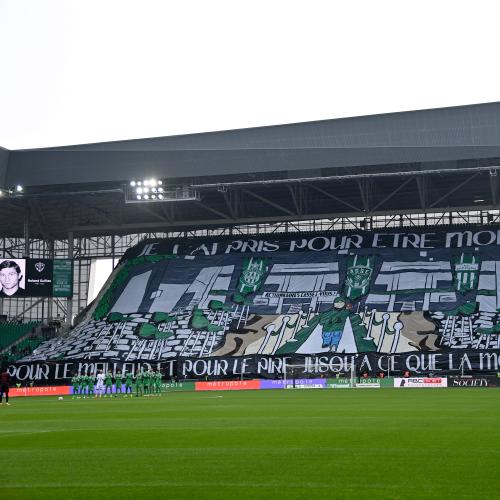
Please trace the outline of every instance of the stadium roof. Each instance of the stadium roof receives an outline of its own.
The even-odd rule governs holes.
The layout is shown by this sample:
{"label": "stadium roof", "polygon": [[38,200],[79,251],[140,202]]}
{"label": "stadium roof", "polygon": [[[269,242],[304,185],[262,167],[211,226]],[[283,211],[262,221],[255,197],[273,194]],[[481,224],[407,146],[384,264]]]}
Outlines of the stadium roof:
{"label": "stadium roof", "polygon": [[[88,235],[225,225],[249,222],[287,220],[396,212],[471,209],[496,207],[498,195],[496,168],[500,168],[500,103],[474,105],[199,134],[39,149],[8,151],[0,148],[0,182],[6,189],[20,183],[26,188],[23,197],[5,197],[0,204],[0,228],[3,235],[20,235],[23,231],[23,214],[29,214],[32,235],[62,239],[70,231]],[[141,204],[125,204],[124,187],[131,179],[160,178],[172,186],[189,186],[200,195],[195,200]]]}

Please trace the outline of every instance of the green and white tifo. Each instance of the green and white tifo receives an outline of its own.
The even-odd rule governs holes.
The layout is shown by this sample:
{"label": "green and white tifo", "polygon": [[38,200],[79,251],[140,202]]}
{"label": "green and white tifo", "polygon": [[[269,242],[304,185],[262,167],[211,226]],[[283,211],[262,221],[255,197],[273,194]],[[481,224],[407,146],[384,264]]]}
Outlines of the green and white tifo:
{"label": "green and white tifo", "polygon": [[362,234],[355,242],[359,247],[337,248],[343,238],[354,242],[354,236],[316,237],[298,242],[287,236],[278,241],[264,241],[260,252],[257,241],[217,241],[174,243],[168,240],[149,240],[129,249],[96,300],[79,319],[79,323],[67,338],[51,340],[41,345],[22,361],[71,360],[166,361],[174,358],[235,357],[258,355],[284,356],[291,354],[305,355],[327,353],[382,353],[393,354],[461,350],[500,351],[500,247],[494,244],[473,248],[454,248],[443,246],[452,237],[445,233],[434,233],[443,237],[432,248],[428,239],[424,250],[416,247],[388,247],[388,235],[376,234],[378,248],[361,246]]}
{"label": "green and white tifo", "polygon": [[498,467],[500,457],[500,390],[472,388],[468,389],[412,390],[260,391],[168,393],[161,398],[104,399],[76,400],[66,397],[14,398],[11,406],[0,406],[0,497],[21,499],[158,498],[191,499],[252,499],[256,498],[293,499],[311,498],[318,499],[497,499],[500,486]]}

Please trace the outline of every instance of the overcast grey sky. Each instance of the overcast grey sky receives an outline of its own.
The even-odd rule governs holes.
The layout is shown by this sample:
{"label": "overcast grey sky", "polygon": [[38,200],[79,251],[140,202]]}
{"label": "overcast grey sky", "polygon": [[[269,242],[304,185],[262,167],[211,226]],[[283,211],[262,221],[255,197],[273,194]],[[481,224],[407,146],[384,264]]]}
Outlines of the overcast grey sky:
{"label": "overcast grey sky", "polygon": [[498,26],[500,10],[499,1],[421,0],[417,2],[380,0],[374,1],[255,0],[244,1],[64,0],[0,0],[0,146],[17,149],[179,134],[485,102],[500,100]]}

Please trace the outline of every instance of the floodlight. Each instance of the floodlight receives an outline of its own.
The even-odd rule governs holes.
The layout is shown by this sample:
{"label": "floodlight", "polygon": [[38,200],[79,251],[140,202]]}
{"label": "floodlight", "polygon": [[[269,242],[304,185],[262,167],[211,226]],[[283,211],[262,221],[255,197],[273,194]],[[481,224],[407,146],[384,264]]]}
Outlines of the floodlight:
{"label": "floodlight", "polygon": [[16,188],[15,189],[17,193],[19,193],[23,192],[23,187],[20,185],[16,185]]}
{"label": "floodlight", "polygon": [[[200,201],[200,193],[191,186],[187,184],[181,185],[171,185],[165,181],[160,180],[153,178],[139,180],[129,181],[129,186],[126,186],[125,193],[125,203],[147,203],[170,202],[193,201]],[[135,186],[131,184],[134,182]]]}
{"label": "floodlight", "polygon": [[133,180],[130,182],[130,186],[135,187],[136,186],[136,182]]}

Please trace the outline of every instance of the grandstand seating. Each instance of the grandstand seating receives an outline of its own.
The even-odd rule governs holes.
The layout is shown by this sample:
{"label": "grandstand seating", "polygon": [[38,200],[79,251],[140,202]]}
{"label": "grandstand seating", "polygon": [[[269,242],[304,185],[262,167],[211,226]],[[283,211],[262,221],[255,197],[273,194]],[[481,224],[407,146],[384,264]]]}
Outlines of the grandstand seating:
{"label": "grandstand seating", "polygon": [[19,339],[34,329],[40,323],[36,321],[29,321],[31,322],[24,323],[12,322],[0,323],[0,350],[5,348],[14,343]]}
{"label": "grandstand seating", "polygon": [[9,322],[0,323],[0,352],[3,351],[0,355],[0,363],[8,363],[15,362],[29,354],[43,342],[54,336],[57,332],[60,326],[60,322],[47,322],[32,321],[25,323]]}
{"label": "grandstand seating", "polygon": [[41,344],[46,339],[42,336],[37,336],[35,337],[29,337],[24,339],[15,345],[9,354],[9,362],[14,362],[29,354]]}

